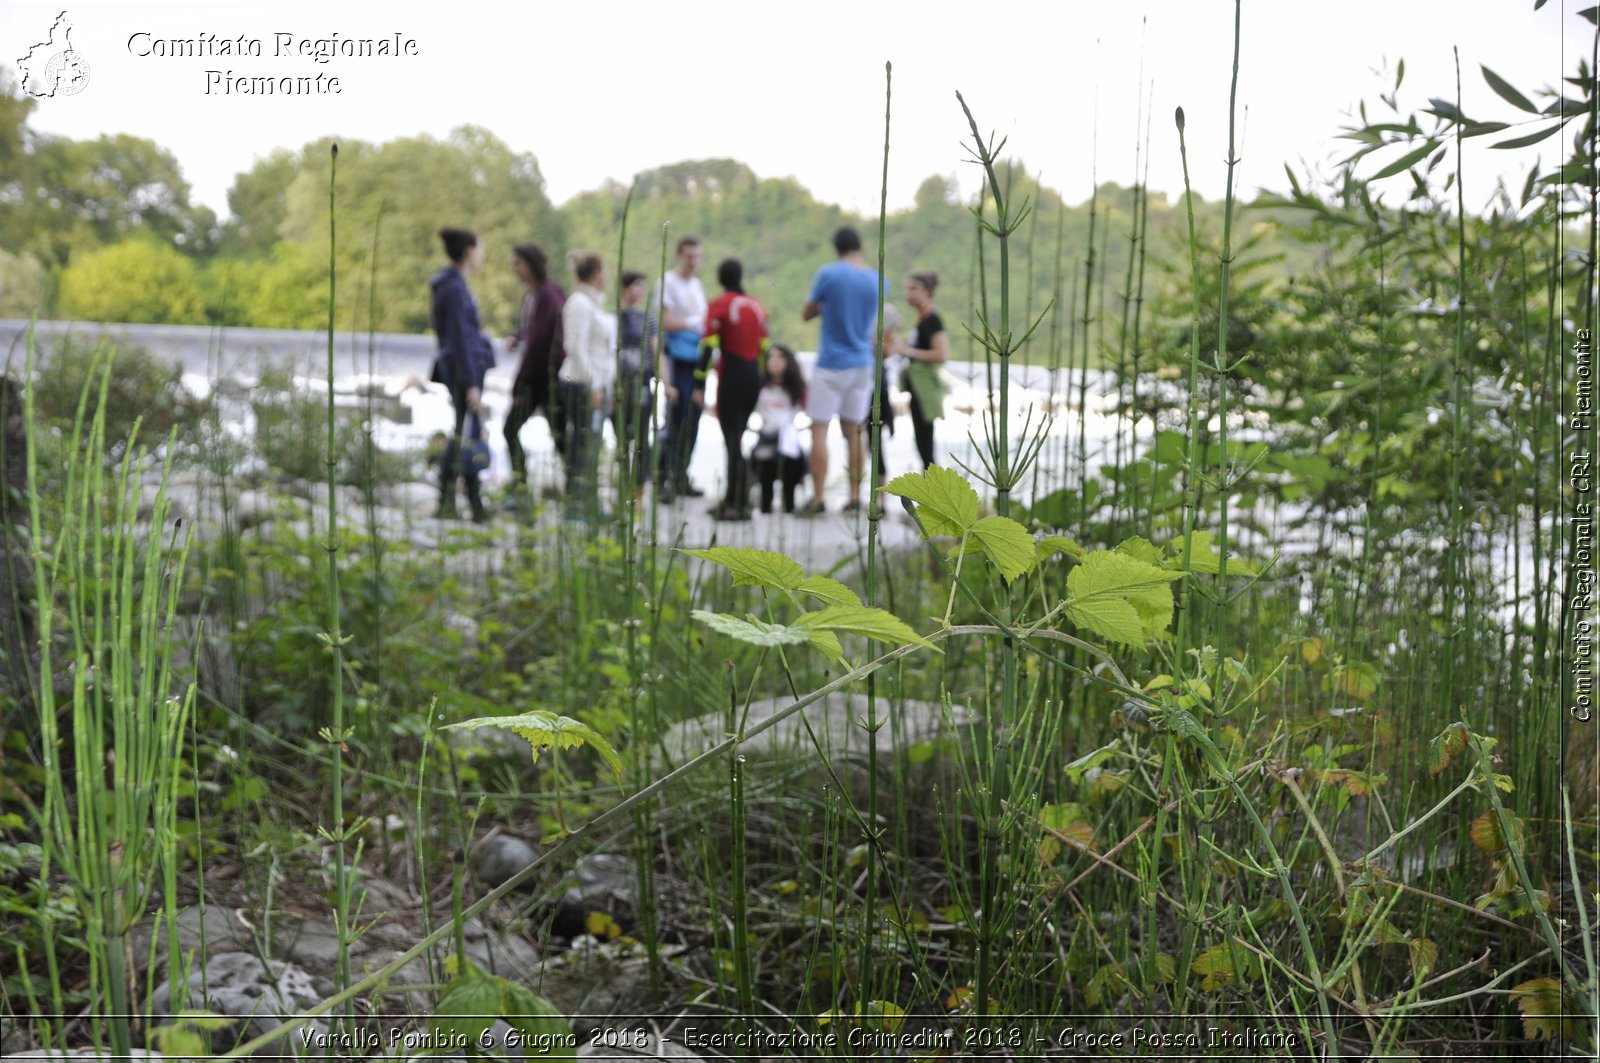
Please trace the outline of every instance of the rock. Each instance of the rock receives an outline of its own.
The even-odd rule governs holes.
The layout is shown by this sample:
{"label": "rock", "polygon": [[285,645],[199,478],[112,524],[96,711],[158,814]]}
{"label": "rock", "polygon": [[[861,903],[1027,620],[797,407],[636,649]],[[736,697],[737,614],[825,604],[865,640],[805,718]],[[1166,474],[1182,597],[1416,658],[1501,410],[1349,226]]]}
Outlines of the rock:
{"label": "rock", "polygon": [[[179,910],[176,918],[180,955],[196,952],[214,956],[253,948],[252,930],[239,911],[224,906],[211,905],[202,909],[197,906]],[[168,927],[159,915],[152,920],[138,924],[128,934],[132,954],[137,957],[147,956],[154,937],[155,955],[158,962],[165,958],[169,942]]]}
{"label": "rock", "polygon": [[[330,983],[314,978],[302,968],[279,960],[264,964],[258,957],[240,951],[214,956],[188,977],[186,993],[175,1001],[171,982],[163,982],[153,993],[149,1003],[156,1025],[182,1009],[205,1009],[244,1020],[213,1036],[212,1051],[223,1051],[266,1032],[287,1017],[317,1006],[333,991]],[[326,1032],[325,1023],[315,1018],[304,1027],[315,1037]]]}
{"label": "rock", "polygon": [[488,839],[480,846],[477,856],[477,872],[480,879],[492,887],[498,886],[534,862],[538,854],[534,847],[520,839],[509,835],[501,834]]}
{"label": "rock", "polygon": [[[744,743],[741,752],[752,762],[814,762],[817,754],[802,719],[803,714],[834,771],[847,786],[858,807],[865,807],[867,791],[868,736],[857,720],[866,716],[866,695],[856,692],[834,692]],[[895,702],[881,696],[876,703],[879,717],[889,721],[875,734],[880,771],[894,778],[903,766],[906,777],[898,784],[913,793],[924,793],[936,783],[952,783],[957,772],[947,741],[967,737],[979,720],[962,705],[952,706],[948,712],[938,703],[910,700]],[[726,715],[719,711],[676,724],[663,734],[657,746],[662,768],[678,766],[726,737]],[[751,703],[746,730],[793,704],[792,699],[776,698]],[[819,766],[813,773],[813,782],[819,789],[830,781]],[[880,776],[880,794],[891,791]]]}
{"label": "rock", "polygon": [[668,1040],[661,1041],[651,1032],[621,1029],[600,1029],[591,1033],[577,1051],[577,1059],[612,1061],[647,1059],[702,1059],[699,1055]]}

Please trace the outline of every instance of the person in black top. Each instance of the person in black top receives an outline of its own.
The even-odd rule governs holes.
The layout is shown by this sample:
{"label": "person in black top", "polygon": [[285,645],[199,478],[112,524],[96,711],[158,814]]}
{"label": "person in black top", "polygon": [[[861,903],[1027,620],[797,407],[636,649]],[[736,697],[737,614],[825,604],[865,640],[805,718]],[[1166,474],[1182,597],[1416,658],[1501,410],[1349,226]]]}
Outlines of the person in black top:
{"label": "person in black top", "polygon": [[948,361],[950,348],[948,334],[933,304],[933,296],[938,283],[938,274],[932,271],[912,273],[906,280],[905,301],[919,315],[916,329],[910,340],[900,339],[893,350],[911,361],[902,376],[910,394],[910,410],[918,451],[926,469],[934,463],[934,421],[942,416],[945,390],[938,367]]}
{"label": "person in black top", "polygon": [[472,231],[447,226],[439,234],[450,262],[430,279],[432,325],[439,345],[434,377],[449,388],[454,409],[454,426],[441,465],[441,490],[437,517],[452,520],[456,515],[456,483],[464,479],[473,521],[483,524],[488,516],[482,501],[478,467],[462,469],[462,434],[475,445],[481,440],[482,392],[486,371],[496,365],[492,346],[481,330],[477,307],[465,279],[483,263],[483,246]]}

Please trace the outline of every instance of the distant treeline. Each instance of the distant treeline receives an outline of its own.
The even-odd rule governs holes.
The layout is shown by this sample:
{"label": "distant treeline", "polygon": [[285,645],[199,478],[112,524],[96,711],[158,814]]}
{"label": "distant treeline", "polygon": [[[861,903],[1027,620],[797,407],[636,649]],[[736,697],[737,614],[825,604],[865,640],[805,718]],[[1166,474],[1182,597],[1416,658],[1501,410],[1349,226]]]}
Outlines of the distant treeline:
{"label": "distant treeline", "polygon": [[[10,72],[0,67],[0,172],[12,175],[0,184],[0,315],[133,322],[318,329],[327,325],[329,140],[272,151],[234,180],[225,220],[194,202],[174,156],[151,140],[121,135],[80,142],[29,129],[33,100],[21,95]],[[593,247],[615,263],[629,186],[611,181],[558,207],[550,203],[536,156],[517,153],[485,129],[463,126],[443,140],[422,136],[377,143],[339,142],[337,189],[337,325],[342,329],[417,332],[428,328],[425,280],[442,260],[435,233],[448,223],[479,231],[490,253],[489,267],[473,281],[486,328],[511,331],[521,293],[507,261],[513,244],[536,240],[559,266],[567,248]],[[763,178],[731,158],[679,162],[636,175],[622,264],[654,275],[660,268],[663,223],[671,222],[671,239],[690,232],[705,240],[708,278],[725,255],[744,260],[747,288],[769,306],[777,336],[802,348],[814,345],[814,325],[800,323],[799,310],[815,268],[832,257],[828,238],[841,223],[859,227],[871,262],[877,259],[877,221],[819,202],[793,178]],[[1010,170],[1011,197],[1030,199],[1034,209],[1013,241],[1013,304],[1038,316],[1054,305],[1027,353],[1038,362],[1087,339],[1096,356],[1118,342],[1129,275],[1134,190],[1113,183],[1076,191],[1073,206],[1018,164]],[[978,329],[979,268],[974,203],[959,200],[952,178],[935,175],[922,182],[912,207],[887,217],[885,271],[896,280],[912,269],[937,269],[942,279],[939,297],[960,358],[977,350],[961,324]],[[1150,196],[1146,301],[1172,285],[1172,262],[1186,262],[1186,225],[1180,196]],[[1285,275],[1313,254],[1292,229],[1299,219],[1286,211],[1246,208],[1240,217],[1268,274]],[[1221,205],[1196,201],[1201,234],[1220,235]],[[1093,276],[1085,298],[1093,221]],[[998,263],[982,263],[992,278]]]}

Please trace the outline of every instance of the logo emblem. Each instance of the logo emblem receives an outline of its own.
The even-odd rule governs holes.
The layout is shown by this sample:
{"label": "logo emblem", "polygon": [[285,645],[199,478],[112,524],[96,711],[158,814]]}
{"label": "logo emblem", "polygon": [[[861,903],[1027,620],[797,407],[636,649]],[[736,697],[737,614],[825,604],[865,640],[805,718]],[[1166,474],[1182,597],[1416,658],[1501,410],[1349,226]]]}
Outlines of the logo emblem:
{"label": "logo emblem", "polygon": [[89,79],[89,65],[82,55],[73,48],[70,37],[72,25],[64,10],[52,25],[48,39],[31,47],[27,54],[19,58],[16,64],[22,75],[21,89],[30,96],[44,98],[75,95],[87,87]]}

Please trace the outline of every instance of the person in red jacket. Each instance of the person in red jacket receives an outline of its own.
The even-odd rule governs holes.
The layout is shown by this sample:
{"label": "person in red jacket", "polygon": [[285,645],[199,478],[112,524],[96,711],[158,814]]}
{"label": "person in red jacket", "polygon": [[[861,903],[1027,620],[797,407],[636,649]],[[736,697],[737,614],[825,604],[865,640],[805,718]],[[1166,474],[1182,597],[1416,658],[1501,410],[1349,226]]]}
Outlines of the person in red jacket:
{"label": "person in red jacket", "polygon": [[764,307],[742,290],[742,264],[736,259],[726,259],[718,267],[718,279],[724,291],[707,309],[693,396],[696,407],[704,406],[705,381],[713,355],[719,349],[717,414],[726,445],[728,494],[713,512],[718,521],[742,521],[750,519],[750,485],[741,445],[761,387],[761,359],[769,342]]}

